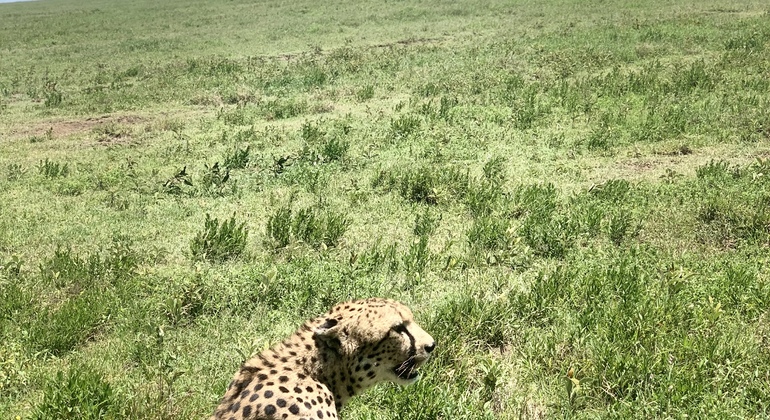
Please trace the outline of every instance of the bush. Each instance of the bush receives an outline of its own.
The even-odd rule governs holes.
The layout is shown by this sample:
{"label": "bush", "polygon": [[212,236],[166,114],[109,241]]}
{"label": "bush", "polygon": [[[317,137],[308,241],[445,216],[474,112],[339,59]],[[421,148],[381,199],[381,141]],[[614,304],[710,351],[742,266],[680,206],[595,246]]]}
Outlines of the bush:
{"label": "bush", "polygon": [[199,232],[191,242],[190,249],[194,259],[219,262],[238,257],[242,254],[246,246],[248,233],[244,223],[237,224],[234,216],[220,224],[218,219],[212,219],[207,212],[203,230]]}

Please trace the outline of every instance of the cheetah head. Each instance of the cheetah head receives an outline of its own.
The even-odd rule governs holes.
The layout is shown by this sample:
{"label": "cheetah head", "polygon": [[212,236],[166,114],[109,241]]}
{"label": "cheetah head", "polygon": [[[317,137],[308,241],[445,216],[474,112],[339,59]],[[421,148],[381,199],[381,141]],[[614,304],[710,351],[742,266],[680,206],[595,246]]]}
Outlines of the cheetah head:
{"label": "cheetah head", "polygon": [[419,376],[418,368],[428,360],[435,347],[435,340],[414,321],[412,313],[406,306],[391,300],[375,298],[338,305],[326,315],[322,324],[315,329],[314,335],[318,341],[325,343],[349,364],[352,378],[365,387],[381,382],[388,381],[403,385],[415,382]]}

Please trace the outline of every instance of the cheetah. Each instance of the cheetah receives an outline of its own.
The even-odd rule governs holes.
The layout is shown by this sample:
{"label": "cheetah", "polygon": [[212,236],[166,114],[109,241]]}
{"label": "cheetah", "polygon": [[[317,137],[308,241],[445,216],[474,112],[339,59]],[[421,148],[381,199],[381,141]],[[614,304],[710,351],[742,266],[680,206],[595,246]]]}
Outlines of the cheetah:
{"label": "cheetah", "polygon": [[324,315],[307,321],[298,331],[282,342],[243,363],[233,379],[211,419],[218,420],[336,419],[339,411],[349,399],[378,383],[389,381],[403,386],[414,382],[420,377],[417,369],[428,360],[436,344],[431,336],[415,323],[411,311],[401,303],[389,299],[371,298],[338,304]]}

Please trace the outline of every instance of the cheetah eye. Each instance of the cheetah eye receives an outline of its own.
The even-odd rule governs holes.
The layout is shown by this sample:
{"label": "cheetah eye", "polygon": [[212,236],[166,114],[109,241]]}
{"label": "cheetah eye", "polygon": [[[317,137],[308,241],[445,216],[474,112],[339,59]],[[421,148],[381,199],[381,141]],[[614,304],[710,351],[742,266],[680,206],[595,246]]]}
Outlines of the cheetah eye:
{"label": "cheetah eye", "polygon": [[405,324],[403,323],[402,323],[392,327],[392,330],[398,334],[402,334],[407,332],[407,328]]}

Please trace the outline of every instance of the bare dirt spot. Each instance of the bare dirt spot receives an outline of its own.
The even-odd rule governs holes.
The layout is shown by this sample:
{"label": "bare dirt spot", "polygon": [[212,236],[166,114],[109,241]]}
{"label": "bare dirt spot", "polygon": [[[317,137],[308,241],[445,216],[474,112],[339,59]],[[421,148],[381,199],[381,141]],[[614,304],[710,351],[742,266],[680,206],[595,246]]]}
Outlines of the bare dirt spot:
{"label": "bare dirt spot", "polygon": [[[49,136],[55,138],[64,138],[80,134],[94,132],[105,132],[106,136],[99,136],[100,140],[103,137],[108,138],[119,139],[126,136],[128,131],[115,131],[114,127],[121,126],[131,126],[146,122],[148,118],[144,116],[134,115],[102,115],[104,116],[88,117],[83,119],[67,120],[58,120],[40,121],[28,126],[12,127],[6,132],[7,137],[11,139],[26,138],[36,136]],[[113,133],[118,135],[111,135],[108,133]]]}

